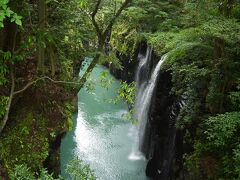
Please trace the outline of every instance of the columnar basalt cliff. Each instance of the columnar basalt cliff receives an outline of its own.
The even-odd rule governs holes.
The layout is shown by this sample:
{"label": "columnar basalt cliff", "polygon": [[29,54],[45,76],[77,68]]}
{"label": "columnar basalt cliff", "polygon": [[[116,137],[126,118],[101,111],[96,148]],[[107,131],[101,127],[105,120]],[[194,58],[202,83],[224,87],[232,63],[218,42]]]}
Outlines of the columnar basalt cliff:
{"label": "columnar basalt cliff", "polygon": [[[176,128],[176,124],[178,117],[180,108],[183,104],[171,93],[172,85],[172,81],[171,72],[167,72],[161,71],[161,65],[167,58],[166,54],[160,58],[156,57],[153,51],[147,47],[147,53],[145,53],[148,59],[147,59],[149,66],[144,67],[148,73],[137,75],[140,76],[152,76],[146,82],[147,89],[141,95],[149,99],[149,105],[145,107],[145,103],[142,104],[140,108],[142,113],[138,112],[137,116],[140,121],[140,128],[141,130],[144,123],[144,132],[140,134],[140,149],[144,154],[148,161],[146,169],[146,175],[154,179],[174,179],[180,176],[178,174],[181,169],[181,152],[178,158],[177,155],[182,148],[175,145],[181,143],[177,141],[179,137]],[[139,54],[142,54],[141,50]],[[141,66],[142,62],[139,62]],[[138,98],[136,101],[138,102]]]}
{"label": "columnar basalt cliff", "polygon": [[171,72],[162,72],[157,83],[157,87],[155,93],[152,103],[147,129],[149,141],[147,154],[146,155],[148,162],[146,169],[146,175],[155,179],[163,180],[180,178],[181,169],[182,165],[182,147],[181,132],[176,129],[176,123],[178,119],[179,111],[183,104],[177,100],[175,96],[170,93],[172,88],[171,77]]}

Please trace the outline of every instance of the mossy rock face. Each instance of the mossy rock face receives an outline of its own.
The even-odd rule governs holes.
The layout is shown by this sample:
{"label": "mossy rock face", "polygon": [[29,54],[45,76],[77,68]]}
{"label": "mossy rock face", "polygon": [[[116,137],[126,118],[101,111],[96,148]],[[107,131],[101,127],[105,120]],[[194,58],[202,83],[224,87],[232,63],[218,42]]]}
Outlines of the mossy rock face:
{"label": "mossy rock face", "polygon": [[[51,114],[44,111],[40,112],[35,106],[34,104],[29,104],[24,107],[17,107],[10,117],[8,123],[3,132],[0,136],[0,162],[4,169],[6,169],[1,172],[9,171],[13,170],[16,165],[26,164],[29,168],[30,166],[33,171],[37,171],[43,167],[47,168],[52,173],[57,177],[60,171],[60,153],[59,149],[62,137],[66,131],[72,127],[72,115],[75,111],[74,108],[73,103],[68,100],[56,107],[63,109],[60,117],[60,110],[55,112],[56,116],[50,117]],[[53,108],[53,106],[48,106],[49,109]],[[46,104],[43,105],[47,108]]]}
{"label": "mossy rock face", "polygon": [[202,66],[207,64],[207,62],[204,62],[213,56],[213,47],[209,46],[211,45],[206,45],[198,43],[185,43],[187,44],[183,44],[175,49],[174,49],[167,53],[167,61],[165,61],[162,67],[162,69],[166,70],[170,68],[176,63],[180,65],[185,64],[183,65],[188,65],[194,62],[197,65]]}
{"label": "mossy rock face", "polygon": [[53,173],[57,176],[60,170],[59,160],[60,154],[59,149],[62,135],[70,129],[72,125],[72,116],[75,110],[72,101],[73,93],[65,90],[64,87],[58,86],[54,84],[39,84],[24,92],[20,97],[16,97],[11,108],[10,116],[2,134],[0,134],[0,172],[4,173],[12,171],[16,165],[26,164],[26,165],[36,172],[43,167],[48,169],[50,173]]}
{"label": "mossy rock face", "polygon": [[46,127],[46,119],[42,116],[29,109],[20,109],[11,120],[14,122],[7,126],[1,138],[0,145],[0,157],[3,161],[6,168],[11,170],[17,164],[26,164],[35,169],[42,167],[42,163],[46,159],[48,155],[49,141],[48,129]]}

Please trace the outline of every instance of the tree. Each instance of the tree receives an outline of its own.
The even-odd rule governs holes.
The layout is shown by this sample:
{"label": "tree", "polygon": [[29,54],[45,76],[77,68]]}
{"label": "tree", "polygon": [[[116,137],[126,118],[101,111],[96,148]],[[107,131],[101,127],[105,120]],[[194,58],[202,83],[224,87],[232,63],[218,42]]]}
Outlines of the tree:
{"label": "tree", "polygon": [[46,11],[46,4],[45,0],[38,0],[38,18],[39,28],[42,36],[38,37],[38,70],[40,73],[44,73],[45,69],[44,70],[45,58],[45,48],[44,33],[47,20]]}
{"label": "tree", "polygon": [[[81,77],[80,82],[80,89],[82,88],[85,82],[86,82],[89,75],[99,61],[101,55],[106,53],[105,51],[109,42],[111,38],[112,29],[117,19],[122,13],[123,10],[127,8],[127,6],[133,1],[131,0],[126,0],[121,4],[117,10],[113,11],[114,12],[112,16],[106,18],[109,19],[107,23],[100,27],[99,23],[97,20],[97,16],[99,11],[104,8],[104,4],[102,0],[98,0],[98,1],[94,3],[90,0],[89,5],[91,8],[93,4],[94,5],[93,7],[95,8],[91,9],[90,7],[90,12],[87,12],[94,28],[97,36],[97,42],[96,47],[97,51],[93,58],[92,62],[91,62],[83,76]],[[116,0],[114,4],[114,8],[116,8],[118,4]],[[101,20],[105,22],[105,19]]]}
{"label": "tree", "polygon": [[[52,174],[49,174],[47,170],[43,168],[40,169],[39,173],[33,172],[27,165],[23,164],[19,165],[16,165],[14,169],[11,171],[10,172],[10,178],[14,180],[16,179],[19,180],[23,180],[21,179],[27,180],[31,180],[35,179],[40,180],[63,180],[63,178],[62,177],[54,178]],[[72,159],[67,166],[66,170],[71,179],[76,180],[96,180],[96,178],[93,171],[91,170],[89,165],[84,163],[82,160],[76,159]]]}

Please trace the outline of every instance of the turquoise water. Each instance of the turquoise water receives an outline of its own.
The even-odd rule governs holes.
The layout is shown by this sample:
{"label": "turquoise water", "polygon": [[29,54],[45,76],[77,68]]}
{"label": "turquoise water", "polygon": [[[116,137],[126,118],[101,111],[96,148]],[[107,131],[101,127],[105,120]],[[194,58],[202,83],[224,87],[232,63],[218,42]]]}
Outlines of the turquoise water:
{"label": "turquoise water", "polygon": [[[82,90],[78,95],[79,100],[78,103],[78,113],[74,117],[74,127],[72,131],[67,134],[62,143],[61,148],[61,164],[62,176],[68,179],[64,172],[67,162],[75,157],[78,157],[82,160],[90,165],[91,169],[93,169],[95,174],[99,180],[145,180],[145,169],[146,163],[143,157],[137,153],[137,128],[128,121],[123,118],[123,114],[127,112],[127,105],[122,102],[117,104],[109,103],[109,100],[116,98],[116,90],[119,86],[119,82],[115,80],[111,87],[107,89],[100,86],[99,79],[101,72],[107,70],[100,66],[99,65],[93,72],[91,78],[95,80],[96,85],[95,90],[90,93],[86,92],[86,90]],[[109,78],[114,78],[109,75]]]}

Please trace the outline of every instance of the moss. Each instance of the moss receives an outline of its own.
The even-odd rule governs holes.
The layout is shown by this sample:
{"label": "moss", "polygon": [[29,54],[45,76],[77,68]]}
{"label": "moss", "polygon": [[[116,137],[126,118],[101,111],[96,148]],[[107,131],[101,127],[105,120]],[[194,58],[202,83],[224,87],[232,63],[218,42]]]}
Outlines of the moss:
{"label": "moss", "polygon": [[35,169],[42,167],[42,163],[48,155],[48,146],[49,148],[48,139],[49,135],[46,126],[46,119],[40,115],[29,109],[25,109],[23,108],[16,113],[15,117],[11,118],[12,123],[7,127],[1,137],[0,148],[0,159],[3,160],[4,164],[7,169],[13,169],[16,164],[26,164]]}
{"label": "moss", "polygon": [[[4,114],[5,114],[6,108],[9,98],[10,97],[4,96],[0,96],[0,119],[3,118]],[[1,122],[0,125],[1,127]]]}
{"label": "moss", "polygon": [[0,170],[4,173],[9,172],[14,169],[15,165],[25,164],[34,171],[38,171],[43,167],[48,169],[50,173],[54,173],[56,177],[60,171],[60,154],[59,149],[62,135],[72,127],[72,116],[75,111],[72,100],[74,92],[67,90],[62,86],[54,84],[41,83],[25,92],[20,97],[15,99],[14,104],[11,108],[11,111],[8,122],[3,132],[0,136]]}
{"label": "moss", "polygon": [[66,127],[69,129],[67,130],[72,130],[73,126],[73,114],[75,110],[75,109],[74,105],[70,102],[66,102],[64,105],[65,109],[64,107],[65,112],[64,112],[66,120]]}
{"label": "moss", "polygon": [[205,59],[208,59],[208,57],[213,55],[212,50],[213,52],[213,48],[211,46],[202,44],[197,42],[195,43],[186,43],[186,42],[167,53],[167,61],[164,62],[162,66],[162,69],[165,70],[170,69],[174,63],[187,64],[189,64],[193,62],[197,63],[198,62],[203,63],[201,66],[205,63],[204,62]]}

